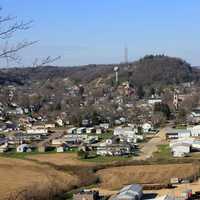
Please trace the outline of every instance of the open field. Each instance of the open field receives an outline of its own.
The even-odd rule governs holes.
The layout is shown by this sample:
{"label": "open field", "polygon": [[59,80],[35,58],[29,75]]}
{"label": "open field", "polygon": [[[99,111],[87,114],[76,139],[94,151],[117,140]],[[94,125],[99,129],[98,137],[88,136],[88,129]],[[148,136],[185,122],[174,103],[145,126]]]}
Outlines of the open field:
{"label": "open field", "polygon": [[18,191],[25,188],[25,187],[37,185],[38,187],[41,186],[41,188],[48,185],[49,184],[56,184],[56,181],[59,182],[59,187],[62,187],[59,189],[65,189],[69,188],[72,184],[76,184],[77,180],[78,180],[77,177],[61,171],[58,171],[51,167],[46,165],[40,165],[36,163],[24,160],[19,159],[7,158],[1,158],[0,161],[0,178],[1,176],[0,185],[0,199],[5,199],[10,193],[11,192]]}
{"label": "open field", "polygon": [[54,153],[50,154],[40,154],[30,155],[26,157],[29,159],[33,159],[31,160],[39,161],[41,163],[48,163],[53,164],[59,166],[93,166],[94,164],[95,163],[79,160],[77,154],[75,153]]}
{"label": "open field", "polygon": [[122,187],[125,185],[134,183],[147,184],[168,184],[170,180],[170,178],[175,177],[182,178],[186,178],[199,173],[199,166],[192,164],[172,164],[170,165],[147,165],[133,166],[115,167],[101,170],[97,172],[97,173],[100,178],[100,187],[113,190],[111,189],[118,189]]}

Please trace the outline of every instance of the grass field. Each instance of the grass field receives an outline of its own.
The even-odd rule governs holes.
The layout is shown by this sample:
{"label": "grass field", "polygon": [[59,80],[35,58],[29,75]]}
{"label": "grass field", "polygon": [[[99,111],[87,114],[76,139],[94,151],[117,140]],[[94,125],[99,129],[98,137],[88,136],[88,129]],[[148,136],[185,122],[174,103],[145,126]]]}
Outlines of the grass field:
{"label": "grass field", "polygon": [[52,154],[42,154],[28,155],[27,158],[30,159],[41,162],[42,163],[48,163],[53,164],[59,166],[90,166],[94,165],[94,163],[85,161],[85,160],[83,161],[79,159],[76,153],[56,153]]}
{"label": "grass field", "polygon": [[172,165],[149,165],[131,166],[115,167],[101,170],[97,173],[100,178],[100,183],[101,181],[100,187],[102,188],[113,189],[118,189],[124,186],[125,185],[134,183],[147,184],[168,184],[170,180],[170,178],[174,177],[185,178],[199,173],[199,166],[191,164],[174,164]]}
{"label": "grass field", "polygon": [[173,158],[172,155],[171,150],[168,144],[162,144],[164,145],[159,145],[158,148],[157,152],[154,153],[154,158],[157,159],[169,159]]}
{"label": "grass field", "polygon": [[[120,189],[123,185],[133,183],[168,183],[171,177],[186,177],[191,176],[195,173],[199,173],[199,166],[194,164],[179,164],[147,165],[143,165],[144,163],[137,165],[133,165],[134,163],[129,162],[133,158],[127,157],[98,157],[82,160],[78,157],[76,153],[45,153],[39,154],[34,152],[30,153],[14,153],[6,154],[7,158],[5,156],[1,156],[0,161],[0,174],[1,178],[0,183],[0,200],[11,191],[19,190],[25,187],[29,187],[33,185],[42,186],[46,186],[49,180],[58,180],[61,188],[64,187],[65,190],[70,190],[74,188],[85,187],[98,184],[97,180],[100,180],[100,187],[108,189]],[[169,154],[169,150],[167,145],[161,145],[155,156],[165,158],[167,161]],[[120,164],[126,165],[129,164],[129,166],[116,167]]]}
{"label": "grass field", "polygon": [[42,188],[47,186],[52,183],[56,184],[57,181],[59,184],[60,189],[69,189],[72,185],[77,183],[78,180],[77,177],[71,175],[67,173],[60,171],[57,170],[47,165],[41,165],[30,161],[19,159],[9,158],[5,158],[1,157],[0,160],[0,178],[1,176],[0,185],[0,199],[4,199],[8,196],[9,196],[11,191],[13,192],[18,191],[24,188],[32,187],[35,185],[39,186]]}

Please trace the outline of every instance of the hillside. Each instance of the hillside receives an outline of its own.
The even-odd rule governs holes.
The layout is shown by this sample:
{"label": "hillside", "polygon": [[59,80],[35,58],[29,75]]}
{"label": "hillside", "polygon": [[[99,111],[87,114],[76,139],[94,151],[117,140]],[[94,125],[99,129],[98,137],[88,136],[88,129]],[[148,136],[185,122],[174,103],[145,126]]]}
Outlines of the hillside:
{"label": "hillside", "polygon": [[[193,73],[193,70],[191,66],[186,62],[178,58],[173,58],[165,56],[155,56],[149,55],[151,56],[146,56],[142,59],[131,64],[128,71],[130,76],[129,78],[134,85],[141,85],[162,84],[176,84],[184,82],[192,81],[195,77],[195,73]],[[129,75],[124,75],[127,76]]]}
{"label": "hillside", "polygon": [[[190,81],[195,80],[199,78],[199,68],[193,68],[186,62],[178,58],[174,58],[165,56],[149,56],[145,56],[144,58],[132,63],[129,63],[128,67],[122,64],[119,64],[120,69],[119,73],[119,77],[120,81],[129,80],[135,85],[167,84],[176,84]],[[88,66],[70,67],[63,67],[49,66],[33,68],[20,68],[0,69],[0,84],[3,85],[7,84],[24,85],[31,84],[36,81],[51,79],[51,80],[58,79],[70,78],[71,82],[78,83],[87,84],[100,78],[107,81],[108,77],[110,80],[110,84],[114,76],[113,69],[114,65],[86,65]]]}

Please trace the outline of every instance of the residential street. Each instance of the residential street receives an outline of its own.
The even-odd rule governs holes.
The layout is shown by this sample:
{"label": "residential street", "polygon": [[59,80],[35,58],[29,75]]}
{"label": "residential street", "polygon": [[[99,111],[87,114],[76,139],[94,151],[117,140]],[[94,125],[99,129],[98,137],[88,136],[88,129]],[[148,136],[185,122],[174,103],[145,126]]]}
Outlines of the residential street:
{"label": "residential street", "polygon": [[165,142],[165,128],[161,129],[156,135],[156,136],[151,139],[146,143],[144,145],[141,149],[141,152],[139,156],[134,158],[134,160],[145,160],[153,156],[153,153],[157,151],[157,146]]}

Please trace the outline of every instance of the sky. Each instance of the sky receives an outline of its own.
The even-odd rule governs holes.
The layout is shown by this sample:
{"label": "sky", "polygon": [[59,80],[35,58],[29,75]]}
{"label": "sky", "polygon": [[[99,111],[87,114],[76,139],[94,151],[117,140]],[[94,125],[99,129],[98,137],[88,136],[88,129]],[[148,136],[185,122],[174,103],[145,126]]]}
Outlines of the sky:
{"label": "sky", "polygon": [[200,65],[200,11],[200,1],[198,0],[138,0],[0,0],[0,5],[3,9],[0,15],[5,15],[9,14],[15,16],[20,20],[28,21],[33,20],[34,22],[30,30],[22,32],[16,34],[12,41],[14,43],[22,40],[39,41],[38,43],[20,52],[20,54],[23,58],[24,65],[28,65],[36,58],[52,57],[61,56],[61,58],[53,64],[65,66],[88,64],[117,63],[124,61],[124,51],[125,45],[128,49],[128,57],[130,62],[142,57],[147,54],[163,54],[176,57],[180,57],[186,60],[193,65]]}

